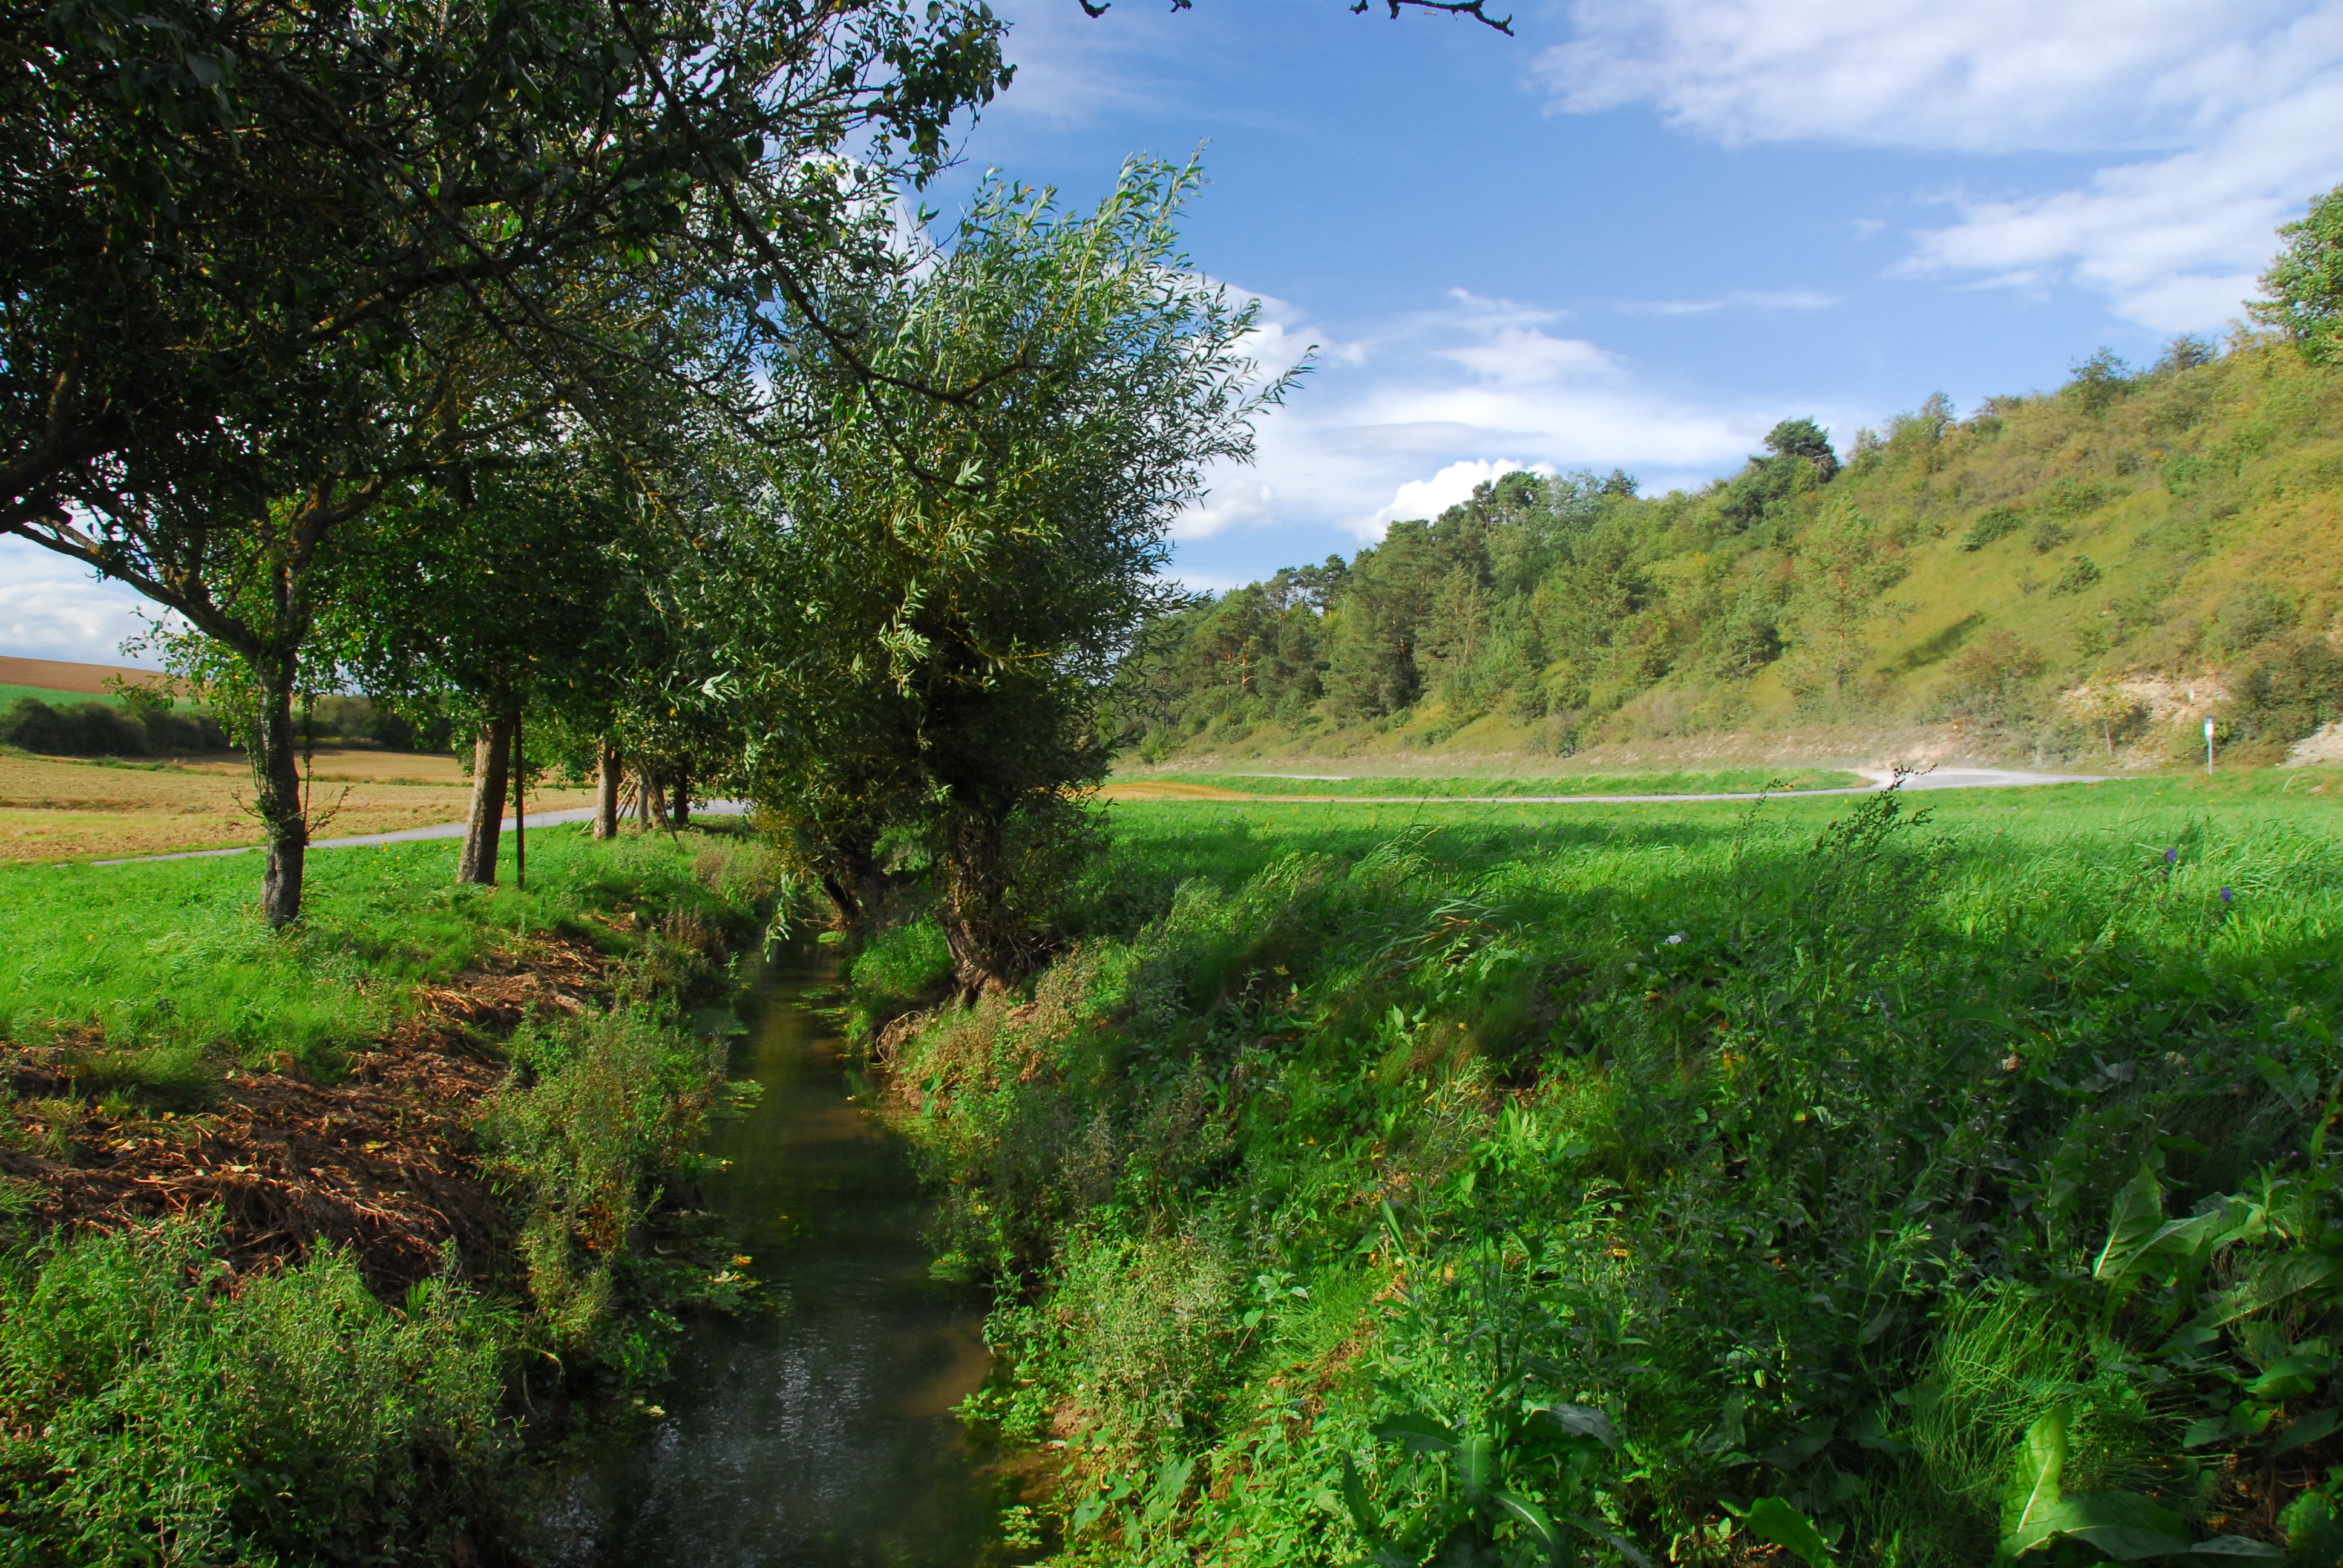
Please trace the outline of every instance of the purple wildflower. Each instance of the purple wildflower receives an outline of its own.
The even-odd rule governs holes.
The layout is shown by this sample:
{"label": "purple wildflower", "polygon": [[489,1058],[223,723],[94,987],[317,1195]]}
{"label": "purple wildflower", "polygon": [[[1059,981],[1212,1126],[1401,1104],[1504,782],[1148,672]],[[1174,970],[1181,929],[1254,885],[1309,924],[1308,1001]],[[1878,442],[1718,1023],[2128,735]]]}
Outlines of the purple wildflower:
{"label": "purple wildflower", "polygon": [[2168,848],[2165,852],[2165,859],[2167,864],[2177,863],[2177,848]]}
{"label": "purple wildflower", "polygon": [[2231,888],[2225,886],[2219,890],[2219,896],[2222,901],[2226,904],[2232,902],[2233,895]]}

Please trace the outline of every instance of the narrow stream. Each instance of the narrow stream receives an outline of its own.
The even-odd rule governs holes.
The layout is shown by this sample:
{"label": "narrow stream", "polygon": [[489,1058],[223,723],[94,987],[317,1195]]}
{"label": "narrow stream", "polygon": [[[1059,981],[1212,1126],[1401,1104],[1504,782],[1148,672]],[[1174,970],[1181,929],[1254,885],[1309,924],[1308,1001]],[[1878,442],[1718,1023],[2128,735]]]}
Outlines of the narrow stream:
{"label": "narrow stream", "polygon": [[558,1475],[540,1517],[543,1556],[568,1568],[662,1564],[775,1564],[799,1568],[970,1568],[990,1559],[1005,1493],[968,1446],[950,1408],[981,1383],[988,1365],[977,1308],[931,1284],[921,1229],[928,1213],[901,1141],[853,1100],[837,1036],[803,998],[832,974],[821,955],[778,956],[742,1010],[751,1032],[734,1050],[733,1077],[758,1080],[764,1094],[745,1117],[719,1127],[709,1152],[731,1163],[704,1181],[707,1204],[725,1219],[779,1311],[743,1322],[709,1316],[689,1329],[659,1398],[667,1418],[629,1442],[614,1441]]}

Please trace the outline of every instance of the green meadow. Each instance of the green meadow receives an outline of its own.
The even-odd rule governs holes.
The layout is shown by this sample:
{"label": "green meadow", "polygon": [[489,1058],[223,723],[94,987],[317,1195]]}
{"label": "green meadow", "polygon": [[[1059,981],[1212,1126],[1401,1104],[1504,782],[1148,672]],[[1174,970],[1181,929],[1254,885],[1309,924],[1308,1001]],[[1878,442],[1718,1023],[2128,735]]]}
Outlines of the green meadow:
{"label": "green meadow", "polygon": [[1787,768],[1776,769],[1740,769],[1642,774],[1598,773],[1519,776],[1455,777],[1372,776],[1328,777],[1297,774],[1161,772],[1144,776],[1149,782],[1194,784],[1242,793],[1265,795],[1327,795],[1361,798],[1697,794],[1861,788],[1870,782],[1865,776],[1841,769]]}
{"label": "green meadow", "polygon": [[[699,832],[596,844],[573,828],[530,834],[528,890],[516,890],[509,839],[499,888],[454,885],[452,840],[324,852],[311,857],[306,919],[291,931],[270,931],[257,911],[256,854],[117,866],[0,867],[0,1563],[202,1563],[508,1560],[522,1533],[514,1475],[529,1445],[560,1434],[562,1409],[591,1410],[659,1377],[671,1312],[738,1301],[693,1267],[690,1245],[639,1251],[636,1242],[662,1191],[691,1179],[706,1117],[720,1104],[725,1044],[693,1030],[689,1004],[729,985],[734,947],[753,946],[777,887],[768,853],[746,835]],[[448,1030],[503,1083],[479,1102],[376,1113],[367,1157],[453,1117],[470,1186],[502,1211],[504,1236],[493,1254],[464,1256],[447,1241],[438,1272],[403,1285],[327,1231],[283,1267],[229,1264],[226,1242],[251,1220],[203,1202],[163,1219],[99,1207],[75,1228],[26,1224],[48,1192],[106,1172],[116,1151],[164,1145],[194,1151],[158,1182],[266,1168],[269,1141],[302,1131],[281,1124],[243,1148],[223,1145],[259,1079],[331,1095],[357,1050],[417,1049],[416,1027]],[[545,965],[589,988],[581,1003],[431,1016],[435,998]],[[333,1101],[326,1125],[381,1102]]]}
{"label": "green meadow", "polygon": [[1061,950],[1029,990],[884,1026],[941,989],[950,960],[935,926],[900,925],[854,957],[849,1003],[944,1192],[943,1271],[994,1289],[995,1376],[965,1413],[1009,1436],[1065,1444],[1059,1562],[1107,1563],[1726,1563],[1772,1545],[1813,1563],[1977,1563],[2102,1539],[2174,1561],[2334,1561],[2338,1548],[2335,1382],[2343,1330],[2343,1172],[2323,1131],[2339,1109],[2343,833],[2324,769],[2026,789],[1668,806],[1120,803],[1106,859],[1061,911]]}

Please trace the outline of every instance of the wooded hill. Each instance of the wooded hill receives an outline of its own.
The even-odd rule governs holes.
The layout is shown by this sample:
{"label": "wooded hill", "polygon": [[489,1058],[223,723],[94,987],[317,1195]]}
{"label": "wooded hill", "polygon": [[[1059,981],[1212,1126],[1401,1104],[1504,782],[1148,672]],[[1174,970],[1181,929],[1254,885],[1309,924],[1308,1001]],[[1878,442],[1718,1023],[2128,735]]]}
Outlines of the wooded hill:
{"label": "wooded hill", "polygon": [[2240,335],[2226,351],[2184,337],[2144,372],[2102,350],[2054,393],[1993,398],[1964,419],[1940,394],[1880,432],[1859,431],[1844,462],[1811,420],[1785,420],[1739,473],[1694,493],[1641,498],[1627,476],[1508,474],[1433,520],[1395,523],[1381,544],[1208,599],[1150,624],[1121,670],[1122,738],[1150,764],[1200,757],[1403,756],[1413,749],[1559,759],[1599,745],[1832,727],[1843,735],[1934,728],[1937,752],[2046,762],[2114,757],[2133,767],[2201,754],[2207,716],[2237,761],[2277,761],[2343,715],[2342,372],[2308,361],[2293,344]]}

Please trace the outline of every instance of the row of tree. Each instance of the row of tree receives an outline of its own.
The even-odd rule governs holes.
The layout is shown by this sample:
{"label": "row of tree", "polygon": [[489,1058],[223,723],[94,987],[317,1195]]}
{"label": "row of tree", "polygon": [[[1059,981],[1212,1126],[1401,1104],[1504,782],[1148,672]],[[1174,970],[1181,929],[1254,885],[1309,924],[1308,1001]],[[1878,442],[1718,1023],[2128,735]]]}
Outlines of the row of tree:
{"label": "row of tree", "polygon": [[1285,388],[1239,352],[1253,317],[1185,265],[1174,227],[1196,170],[1137,161],[1095,212],[1064,212],[1048,194],[993,180],[940,243],[898,200],[943,166],[947,127],[1009,82],[999,20],[974,0],[683,0],[650,8],[569,0],[331,6],[70,0],[5,14],[12,71],[0,77],[0,525],[128,584],[173,614],[152,638],[228,719],[249,752],[269,849],[262,907],[273,924],[297,918],[307,834],[295,714],[304,694],[359,688],[391,706],[456,713],[475,739],[476,819],[461,874],[491,880],[507,783],[557,759],[600,777],[601,831],[614,830],[623,777],[663,816],[712,787],[751,793],[850,922],[882,885],[889,856],[917,847],[944,869],[952,944],[970,988],[1011,979],[1036,956],[1022,876],[1081,838],[1074,795],[1106,766],[1096,706],[1132,624],[1159,609],[1165,531],[1209,462],[1250,455],[1253,417]]}

